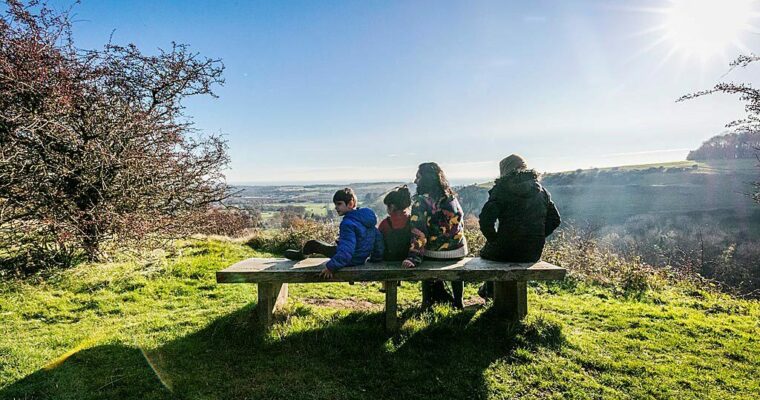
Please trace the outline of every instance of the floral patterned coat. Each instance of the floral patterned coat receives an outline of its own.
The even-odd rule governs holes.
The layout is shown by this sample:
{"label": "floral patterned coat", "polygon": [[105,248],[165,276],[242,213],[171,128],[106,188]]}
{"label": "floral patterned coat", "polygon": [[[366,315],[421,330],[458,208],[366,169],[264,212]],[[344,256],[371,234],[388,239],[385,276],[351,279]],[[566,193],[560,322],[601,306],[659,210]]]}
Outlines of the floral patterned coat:
{"label": "floral patterned coat", "polygon": [[[415,266],[419,265],[422,261],[426,251],[441,254],[455,250],[461,250],[466,244],[464,236],[464,229],[463,222],[464,216],[461,205],[455,197],[443,197],[436,200],[425,194],[413,196],[413,201],[410,221],[412,229],[412,237],[410,249],[407,259],[413,262]],[[449,258],[457,258],[462,256],[456,255]],[[455,254],[459,252],[451,252]]]}

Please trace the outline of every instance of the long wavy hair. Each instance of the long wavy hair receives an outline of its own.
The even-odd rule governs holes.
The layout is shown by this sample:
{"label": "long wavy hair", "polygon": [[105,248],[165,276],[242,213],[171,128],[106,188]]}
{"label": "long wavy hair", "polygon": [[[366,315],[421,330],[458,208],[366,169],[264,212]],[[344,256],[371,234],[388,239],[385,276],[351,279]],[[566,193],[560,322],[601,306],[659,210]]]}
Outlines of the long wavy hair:
{"label": "long wavy hair", "polygon": [[418,172],[420,176],[417,186],[416,192],[418,195],[427,194],[436,199],[444,197],[451,197],[455,195],[455,193],[451,188],[447,179],[446,178],[444,173],[438,164],[434,162],[421,163],[418,168]]}

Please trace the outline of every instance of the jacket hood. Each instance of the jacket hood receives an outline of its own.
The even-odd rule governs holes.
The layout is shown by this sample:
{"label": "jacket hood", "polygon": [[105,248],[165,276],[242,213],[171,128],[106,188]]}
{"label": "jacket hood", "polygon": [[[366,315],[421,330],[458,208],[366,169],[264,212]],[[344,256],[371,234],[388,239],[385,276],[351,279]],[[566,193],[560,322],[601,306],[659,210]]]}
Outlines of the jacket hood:
{"label": "jacket hood", "polygon": [[358,208],[345,214],[344,218],[347,219],[353,220],[366,227],[374,227],[377,223],[377,218],[375,214],[371,209],[367,208]]}
{"label": "jacket hood", "polygon": [[492,191],[500,198],[505,200],[512,196],[529,197],[541,191],[541,186],[538,182],[538,172],[532,170],[523,170],[515,171],[503,177],[499,178],[495,181],[495,185]]}

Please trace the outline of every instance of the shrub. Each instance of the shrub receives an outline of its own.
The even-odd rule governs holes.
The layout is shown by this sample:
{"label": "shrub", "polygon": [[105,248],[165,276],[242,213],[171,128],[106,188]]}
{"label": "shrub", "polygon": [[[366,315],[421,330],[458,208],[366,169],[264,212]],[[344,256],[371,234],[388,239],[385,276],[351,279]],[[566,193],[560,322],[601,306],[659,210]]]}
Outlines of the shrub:
{"label": "shrub", "polygon": [[587,282],[615,289],[621,294],[632,295],[640,294],[662,282],[667,276],[664,270],[654,268],[642,262],[639,257],[624,257],[601,246],[593,228],[580,229],[570,226],[565,226],[554,234],[545,247],[542,258],[546,261],[567,268],[569,279]]}
{"label": "shrub", "polygon": [[251,229],[259,227],[260,223],[260,219],[259,214],[232,208],[227,208],[215,207],[209,209],[207,212],[199,216],[194,222],[196,233],[208,235],[218,235],[234,237],[238,236]]}
{"label": "shrub", "polygon": [[286,249],[300,249],[306,241],[311,239],[320,240],[330,243],[334,242],[338,236],[338,228],[336,224],[324,223],[302,219],[295,222],[287,228],[276,230],[255,232],[245,243],[253,249],[281,255]]}
{"label": "shrub", "polygon": [[[212,89],[222,82],[222,62],[202,57],[177,43],[153,56],[144,54],[135,45],[121,46],[108,43],[101,49],[83,50],[74,44],[69,14],[57,12],[39,1],[6,1],[0,15],[0,177],[0,247],[11,249],[0,261],[7,264],[30,252],[49,251],[43,258],[53,258],[74,248],[91,260],[103,257],[102,243],[112,240],[138,240],[160,234],[171,236],[187,234],[194,218],[230,194],[224,181],[223,171],[228,161],[226,142],[218,135],[200,135],[183,108],[183,101],[192,96],[214,94]],[[25,249],[15,238],[33,236],[34,232],[42,232],[46,245]],[[72,258],[58,258],[63,263]]]}
{"label": "shrub", "polygon": [[478,218],[470,214],[465,217],[464,222],[465,231],[464,231],[468,246],[469,251],[468,256],[472,257],[479,256],[481,250],[487,241],[480,231]]}

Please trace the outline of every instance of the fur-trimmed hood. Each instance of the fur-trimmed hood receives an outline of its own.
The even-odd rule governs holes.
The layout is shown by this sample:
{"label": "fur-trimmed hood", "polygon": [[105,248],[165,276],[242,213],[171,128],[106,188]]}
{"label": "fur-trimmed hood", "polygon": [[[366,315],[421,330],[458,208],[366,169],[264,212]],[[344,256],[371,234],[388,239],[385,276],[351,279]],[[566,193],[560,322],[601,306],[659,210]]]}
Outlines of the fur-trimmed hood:
{"label": "fur-trimmed hood", "polygon": [[534,196],[543,189],[538,182],[538,173],[532,169],[527,170],[518,170],[495,180],[495,185],[489,193],[494,197],[502,201],[506,201],[515,196],[522,197],[527,197]]}

